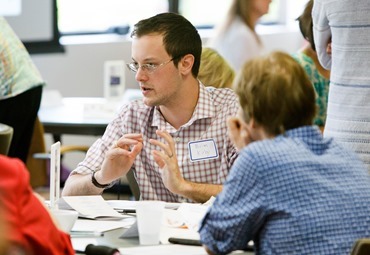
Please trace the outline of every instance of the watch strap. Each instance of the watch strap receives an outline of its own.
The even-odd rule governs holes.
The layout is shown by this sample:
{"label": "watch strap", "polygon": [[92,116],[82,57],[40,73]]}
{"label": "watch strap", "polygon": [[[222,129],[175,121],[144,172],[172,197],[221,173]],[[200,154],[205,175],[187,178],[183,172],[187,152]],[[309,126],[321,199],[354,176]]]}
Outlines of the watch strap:
{"label": "watch strap", "polygon": [[98,171],[93,171],[92,173],[91,180],[94,186],[99,188],[103,188],[104,189],[112,187],[114,184],[114,182],[107,184],[101,184],[96,180],[95,175],[95,173]]}

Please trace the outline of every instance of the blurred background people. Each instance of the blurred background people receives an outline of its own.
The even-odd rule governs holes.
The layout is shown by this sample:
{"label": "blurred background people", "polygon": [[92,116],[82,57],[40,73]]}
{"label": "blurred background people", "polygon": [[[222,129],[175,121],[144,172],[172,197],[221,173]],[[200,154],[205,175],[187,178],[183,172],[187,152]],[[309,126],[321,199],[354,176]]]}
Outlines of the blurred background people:
{"label": "blurred background people", "polygon": [[255,27],[260,17],[267,13],[268,13],[271,0],[233,0],[225,18],[221,24],[216,28],[217,30],[215,37],[211,39],[208,46],[217,50],[227,61],[235,71],[238,71],[246,61],[263,53],[264,47],[260,37],[256,32]]}
{"label": "blurred background people", "polygon": [[315,45],[313,37],[312,10],[314,0],[310,0],[306,5],[302,13],[297,19],[299,23],[299,27],[303,37],[306,39],[306,44],[296,53],[292,55],[301,65],[305,70],[315,89],[316,93],[316,103],[318,110],[314,120],[314,124],[318,125],[323,131],[326,119],[327,109],[327,99],[328,101],[330,71],[323,68],[320,63],[318,59],[317,54],[315,50]]}
{"label": "blurred background people", "polygon": [[33,63],[25,47],[4,18],[0,16],[0,122],[13,127],[14,131],[12,141],[8,155],[11,157],[17,157],[26,163],[28,153],[32,137],[34,124],[40,105],[42,92],[42,88],[45,84],[39,72]]}
{"label": "blurred background people", "polygon": [[200,67],[198,75],[198,79],[206,86],[212,86],[216,88],[231,88],[235,75],[234,71],[227,62],[218,52],[211,48],[207,47],[203,47],[202,50]]}
{"label": "blurred background people", "polygon": [[3,218],[6,225],[1,227],[7,228],[6,235],[2,237],[5,243],[6,254],[19,254],[30,255],[43,254],[64,255],[75,254],[71,243],[70,236],[58,228],[50,215],[48,210],[37,195],[33,193],[32,189],[29,183],[29,174],[25,166],[19,159],[6,157],[0,154],[0,206],[1,212],[0,214]]}
{"label": "blurred background people", "polygon": [[[331,70],[330,79],[330,87],[329,91],[327,116],[324,134],[325,137],[334,137],[336,140],[357,153],[367,165],[370,171],[370,54],[370,21],[368,13],[370,12],[370,1],[366,0],[360,0],[355,2],[348,0],[335,1],[319,0],[315,0],[312,11],[314,39],[319,60],[323,67]],[[331,55],[329,48],[331,42]]]}

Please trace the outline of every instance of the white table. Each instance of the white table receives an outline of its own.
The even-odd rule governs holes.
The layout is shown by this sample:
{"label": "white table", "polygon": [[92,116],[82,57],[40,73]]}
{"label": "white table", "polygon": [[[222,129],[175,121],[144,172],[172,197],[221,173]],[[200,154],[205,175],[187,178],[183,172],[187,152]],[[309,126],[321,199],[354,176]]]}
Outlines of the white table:
{"label": "white table", "polygon": [[[103,245],[116,248],[120,251],[122,255],[174,255],[172,254],[181,255],[206,255],[204,248],[200,246],[191,246],[183,245],[167,244],[151,246],[140,246],[138,238],[121,239],[119,238],[127,229],[120,228],[120,229],[113,230],[105,232],[103,237],[87,238],[78,237],[72,238],[72,242],[75,249],[84,250],[87,244]],[[253,252],[235,252],[234,254],[253,255]]]}
{"label": "white table", "polygon": [[[199,235],[196,230],[198,221],[203,217],[203,206],[192,204],[166,203],[166,208],[164,212],[164,220],[161,229],[160,239],[162,244],[151,246],[141,246],[139,242],[135,217],[135,213],[124,214],[123,219],[119,219],[106,221],[98,220],[94,221],[79,219],[72,229],[76,231],[105,231],[103,236],[92,237],[88,238],[78,237],[72,237],[72,241],[75,249],[83,251],[88,244],[101,245],[117,248],[124,255],[129,255],[133,254],[138,255],[142,254],[159,255],[182,255],[205,255],[206,253],[203,247],[199,246],[179,245],[168,243],[168,237],[178,237],[190,239],[198,239]],[[112,207],[118,210],[135,210],[137,201],[115,200],[102,201],[100,197],[96,196],[87,198],[83,197],[71,197],[65,200],[70,206],[78,211],[84,211],[86,215],[116,215],[110,211]],[[130,236],[135,236],[128,238],[119,238],[124,234]],[[253,252],[239,252],[239,254],[253,254]],[[183,228],[184,223],[190,228]],[[87,207],[81,200],[86,201]],[[136,227],[130,228],[136,224]]]}
{"label": "white table", "polygon": [[122,99],[108,99],[101,97],[62,97],[56,92],[44,92],[43,97],[38,115],[46,133],[52,133],[55,141],[60,141],[61,135],[65,134],[82,135],[87,135],[102,136],[108,124],[114,117],[121,105],[132,100],[138,99],[142,96],[140,90],[135,90],[131,89],[126,91]]}

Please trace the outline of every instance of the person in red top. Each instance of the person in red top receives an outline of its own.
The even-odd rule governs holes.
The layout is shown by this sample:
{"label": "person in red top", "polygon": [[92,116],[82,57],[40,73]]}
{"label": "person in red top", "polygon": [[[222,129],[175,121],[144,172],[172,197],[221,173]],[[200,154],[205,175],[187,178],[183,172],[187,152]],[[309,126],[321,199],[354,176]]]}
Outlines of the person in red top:
{"label": "person in red top", "polygon": [[75,254],[69,235],[58,228],[46,207],[33,191],[29,182],[29,174],[23,162],[18,159],[6,157],[0,154],[0,195],[1,223],[4,223],[7,230],[4,236],[8,248],[6,254],[26,254],[34,255],[43,254],[64,255]]}

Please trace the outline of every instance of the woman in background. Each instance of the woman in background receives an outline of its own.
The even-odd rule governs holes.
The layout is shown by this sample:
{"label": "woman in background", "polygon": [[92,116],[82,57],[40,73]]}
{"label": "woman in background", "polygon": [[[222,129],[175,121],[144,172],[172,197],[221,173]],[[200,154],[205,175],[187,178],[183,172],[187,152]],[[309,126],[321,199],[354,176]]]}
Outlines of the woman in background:
{"label": "woman in background", "polygon": [[316,95],[316,103],[318,110],[314,120],[314,124],[318,125],[322,131],[325,125],[327,109],[327,103],[329,90],[330,76],[330,71],[323,68],[320,63],[316,52],[314,40],[313,35],[313,29],[312,16],[311,16],[313,4],[314,0],[309,0],[303,12],[297,19],[299,22],[300,31],[307,42],[304,47],[297,52],[293,56],[301,65],[305,70],[315,89]]}
{"label": "woman in background", "polygon": [[262,42],[255,30],[256,25],[260,17],[267,13],[268,13],[271,0],[233,0],[224,21],[220,25],[216,34],[215,38],[211,39],[209,46],[215,49],[225,58],[235,71],[238,71],[244,63],[252,58],[260,55],[263,53],[264,49]]}
{"label": "woman in background", "polygon": [[200,67],[198,75],[198,79],[206,86],[211,86],[217,88],[231,88],[235,75],[234,71],[227,62],[218,52],[211,48],[203,47],[202,50]]}
{"label": "woman in background", "polygon": [[0,16],[0,122],[12,126],[14,131],[12,141],[8,155],[11,157],[17,157],[26,163],[28,153],[32,137],[34,124],[40,105],[42,92],[42,88],[45,84],[39,72],[33,63],[30,56],[25,47],[4,18]]}

